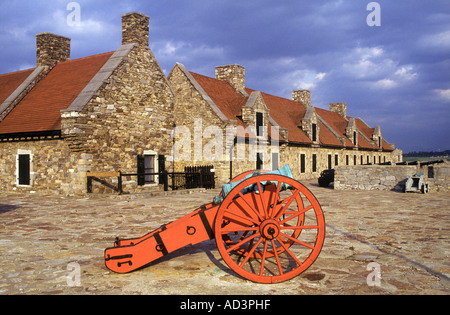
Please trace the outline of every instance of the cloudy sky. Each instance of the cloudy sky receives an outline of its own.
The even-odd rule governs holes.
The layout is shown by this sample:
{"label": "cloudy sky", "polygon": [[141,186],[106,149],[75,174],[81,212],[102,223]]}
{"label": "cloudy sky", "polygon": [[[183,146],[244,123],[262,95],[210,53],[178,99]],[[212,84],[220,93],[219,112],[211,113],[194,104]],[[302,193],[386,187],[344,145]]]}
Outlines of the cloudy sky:
{"label": "cloudy sky", "polygon": [[121,45],[121,15],[136,10],[150,16],[150,46],[167,75],[176,62],[181,62],[191,71],[214,77],[214,66],[237,63],[246,67],[247,87],[290,99],[292,89],[311,89],[313,106],[328,109],[328,103],[346,102],[348,116],[363,118],[370,126],[380,125],[384,137],[405,152],[450,149],[450,2],[446,0],[378,0],[378,8],[373,7],[370,0],[332,0],[316,1],[294,0],[120,0],[79,0],[72,3],[68,0],[40,1],[36,0],[0,1],[0,74],[35,67],[35,33],[51,32],[72,38],[72,59],[115,50]]}

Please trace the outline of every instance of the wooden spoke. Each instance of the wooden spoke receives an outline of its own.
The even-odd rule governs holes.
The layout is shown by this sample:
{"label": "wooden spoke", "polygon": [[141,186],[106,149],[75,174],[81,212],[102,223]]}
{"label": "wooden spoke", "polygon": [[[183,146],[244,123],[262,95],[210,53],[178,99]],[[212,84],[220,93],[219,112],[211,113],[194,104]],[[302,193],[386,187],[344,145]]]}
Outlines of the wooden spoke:
{"label": "wooden spoke", "polygon": [[[285,176],[270,174],[263,174],[245,179],[234,187],[232,191],[225,197],[218,211],[215,224],[215,231],[216,243],[220,253],[226,264],[234,271],[245,278],[260,283],[274,283],[288,280],[298,275],[309,267],[317,258],[323,245],[325,233],[325,223],[320,205],[311,192],[304,186],[298,182]],[[290,187],[282,191],[281,187]],[[229,225],[221,224],[230,221]],[[254,191],[248,188],[253,187]]]}

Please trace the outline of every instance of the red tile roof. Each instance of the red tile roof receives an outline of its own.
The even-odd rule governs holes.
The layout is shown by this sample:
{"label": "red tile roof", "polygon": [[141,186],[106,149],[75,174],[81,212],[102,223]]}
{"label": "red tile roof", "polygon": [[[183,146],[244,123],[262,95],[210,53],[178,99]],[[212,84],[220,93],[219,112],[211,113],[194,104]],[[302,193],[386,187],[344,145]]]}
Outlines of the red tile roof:
{"label": "red tile roof", "polygon": [[[106,62],[112,56],[112,52],[87,57],[58,63],[50,72],[47,76],[40,81],[9,114],[0,123],[0,134],[19,133],[47,131],[53,131],[60,130],[61,126],[61,115],[60,110],[65,109],[69,106]],[[5,76],[10,78],[9,89],[21,83],[25,74],[12,76],[14,74],[1,75],[0,78]],[[2,94],[8,92],[4,92],[2,87]]]}
{"label": "red tile roof", "polygon": [[[346,137],[346,129],[348,125],[348,121],[347,121],[339,114],[335,112],[328,111],[324,109],[318,108],[316,108],[316,113],[325,120],[326,123],[340,136],[344,137],[345,141],[345,146],[348,147],[354,147],[353,143]],[[342,146],[342,142],[340,145]]]}
{"label": "red tile roof", "polygon": [[281,128],[288,129],[288,140],[291,142],[302,143],[306,143],[311,144],[312,142],[309,138],[301,129],[301,122],[306,112],[306,108],[299,103],[294,101],[264,93],[261,93],[263,97],[265,103],[267,107],[270,111],[270,115]]}
{"label": "red tile roof", "polygon": [[35,69],[31,69],[10,73],[4,74],[0,74],[0,105],[16,90]]}
{"label": "red tile roof", "polygon": [[[270,111],[270,115],[281,128],[286,128],[290,131],[288,133],[289,141],[305,143],[312,143],[310,139],[298,127],[301,123],[301,118],[303,117],[305,110],[303,106],[296,102],[286,99],[264,93],[261,93],[265,103]],[[231,120],[236,120],[238,116],[242,116],[242,108],[247,102],[249,97],[239,94],[229,83],[195,73],[191,72],[190,73],[226,117]],[[249,95],[255,90],[246,89],[247,94]]]}
{"label": "red tile roof", "polygon": [[[301,129],[302,120],[306,112],[306,107],[295,101],[279,97],[264,93],[261,93],[265,103],[270,111],[270,115],[281,128],[288,129],[288,141],[297,143],[308,144],[313,143]],[[238,116],[242,116],[242,108],[248,100],[249,96],[244,96],[239,93],[227,82],[190,72],[193,77],[217,106],[222,113],[230,120],[236,120]],[[319,141],[322,145],[343,147],[342,143],[336,134],[345,139],[345,147],[350,148],[354,147],[352,141],[346,137],[346,130],[350,116],[346,119],[337,113],[319,108],[315,108],[316,113],[322,118],[329,127],[325,126],[321,121],[319,124]],[[369,127],[358,119],[355,119],[358,130],[368,139],[371,141],[374,129]],[[372,146],[363,136],[359,135],[358,140],[358,147],[366,149],[379,149],[378,145]],[[383,150],[392,150],[388,143],[383,140]],[[250,95],[254,90],[246,88],[247,95]],[[238,119],[238,125],[244,125],[242,121]]]}
{"label": "red tile roof", "polygon": [[229,83],[198,74],[191,72],[191,74],[217,106],[220,110],[228,119],[232,120],[236,120],[236,117],[242,115],[242,108],[246,103],[249,97],[245,97],[235,91],[235,90]]}

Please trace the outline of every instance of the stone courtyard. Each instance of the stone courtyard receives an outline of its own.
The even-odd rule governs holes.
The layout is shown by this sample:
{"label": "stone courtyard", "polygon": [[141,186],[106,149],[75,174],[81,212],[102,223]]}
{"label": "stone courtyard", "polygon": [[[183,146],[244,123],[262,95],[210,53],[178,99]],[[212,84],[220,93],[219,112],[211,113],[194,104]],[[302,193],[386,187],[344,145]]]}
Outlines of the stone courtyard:
{"label": "stone courtyard", "polygon": [[[325,214],[326,224],[325,244],[317,260],[306,272],[287,282],[269,285],[253,283],[238,276],[223,262],[213,240],[186,247],[155,262],[147,268],[128,274],[115,274],[105,267],[103,257],[104,249],[112,246],[116,235],[124,238],[141,236],[194,210],[199,206],[212,200],[220,191],[188,191],[167,194],[105,195],[90,195],[75,197],[36,194],[0,193],[0,251],[2,259],[0,266],[0,295],[31,294],[105,295],[118,294],[199,295],[207,294],[227,295],[376,294],[391,294],[395,295],[414,294],[450,294],[450,217],[449,213],[450,195],[446,193],[422,194],[407,194],[390,191],[340,191],[319,187],[316,180],[305,180],[304,184],[313,192],[321,204]],[[381,276],[377,283],[373,275],[372,266],[378,266]]]}

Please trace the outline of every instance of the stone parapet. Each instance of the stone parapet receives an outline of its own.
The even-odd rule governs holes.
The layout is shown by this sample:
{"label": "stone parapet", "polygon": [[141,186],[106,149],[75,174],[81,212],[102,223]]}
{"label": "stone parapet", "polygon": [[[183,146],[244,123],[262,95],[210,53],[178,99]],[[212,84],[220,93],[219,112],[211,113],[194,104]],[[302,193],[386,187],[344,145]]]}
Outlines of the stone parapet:
{"label": "stone parapet", "polygon": [[450,168],[449,163],[429,165],[423,167],[412,165],[367,165],[345,166],[339,166],[335,168],[335,173],[334,188],[337,190],[391,190],[402,191],[406,180],[411,176],[419,172],[423,173],[425,183],[429,185],[429,192],[449,192]]}

